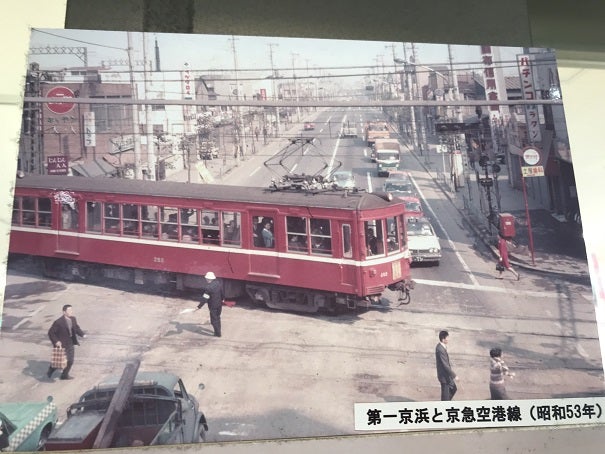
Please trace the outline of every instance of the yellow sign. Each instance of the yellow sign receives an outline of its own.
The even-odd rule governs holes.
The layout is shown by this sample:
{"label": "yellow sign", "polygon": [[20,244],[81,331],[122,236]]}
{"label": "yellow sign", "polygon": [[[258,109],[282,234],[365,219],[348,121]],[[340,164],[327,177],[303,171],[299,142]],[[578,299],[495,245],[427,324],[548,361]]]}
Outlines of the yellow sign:
{"label": "yellow sign", "polygon": [[531,177],[544,176],[544,170],[543,166],[522,166],[521,168],[523,177]]}

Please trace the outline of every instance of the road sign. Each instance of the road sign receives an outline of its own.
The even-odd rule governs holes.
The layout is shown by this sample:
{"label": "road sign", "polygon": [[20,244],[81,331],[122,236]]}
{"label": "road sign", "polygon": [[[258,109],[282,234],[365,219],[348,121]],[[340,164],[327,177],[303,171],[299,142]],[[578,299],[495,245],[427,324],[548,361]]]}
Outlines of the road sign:
{"label": "road sign", "polygon": [[[65,102],[50,102],[46,104],[50,111],[56,114],[64,114],[70,111],[75,107],[75,103]],[[75,98],[74,92],[70,89],[66,87],[60,86],[51,88],[46,94],[46,97],[61,98]]]}
{"label": "road sign", "polygon": [[48,175],[67,175],[69,167],[68,166],[68,161],[66,156],[60,155],[53,156],[47,156],[47,171]]}
{"label": "road sign", "polygon": [[522,166],[521,168],[523,177],[531,177],[544,176],[544,168],[545,167],[541,166],[531,165],[533,166]]}
{"label": "road sign", "polygon": [[523,151],[523,158],[526,164],[530,166],[534,166],[540,162],[541,156],[540,152],[537,148],[531,147],[526,147]]}
{"label": "road sign", "polygon": [[84,141],[84,145],[87,147],[96,147],[96,137],[95,116],[95,112],[86,112],[84,115],[84,126],[85,130]]}

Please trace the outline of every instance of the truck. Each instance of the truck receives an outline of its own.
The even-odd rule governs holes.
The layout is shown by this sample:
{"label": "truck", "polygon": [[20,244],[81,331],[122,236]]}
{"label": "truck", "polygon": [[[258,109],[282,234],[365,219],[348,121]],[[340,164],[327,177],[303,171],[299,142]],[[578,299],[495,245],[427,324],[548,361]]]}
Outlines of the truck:
{"label": "truck", "polygon": [[380,138],[375,140],[374,148],[377,167],[378,176],[388,176],[390,172],[398,169],[400,162],[400,157],[401,151],[399,141],[396,139],[390,139],[388,138],[384,139]]}
{"label": "truck", "polygon": [[[204,442],[208,428],[204,413],[199,409],[199,405],[195,397],[188,393],[181,378],[169,372],[135,372],[133,379],[124,381],[124,376],[112,376],[108,377],[84,393],[79,400],[68,407],[66,420],[50,433],[44,448],[49,451],[138,446],[145,446]],[[115,402],[121,399],[122,405]]]}
{"label": "truck", "polygon": [[366,124],[365,131],[365,140],[368,147],[373,148],[376,140],[380,138],[389,139],[390,135],[387,122],[383,121],[371,121]]}

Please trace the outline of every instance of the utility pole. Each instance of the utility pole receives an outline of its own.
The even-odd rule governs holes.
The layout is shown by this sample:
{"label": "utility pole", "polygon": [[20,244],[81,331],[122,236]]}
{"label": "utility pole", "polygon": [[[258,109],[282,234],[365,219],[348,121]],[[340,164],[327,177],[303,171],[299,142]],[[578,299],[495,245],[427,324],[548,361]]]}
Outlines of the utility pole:
{"label": "utility pole", "polygon": [[[418,135],[418,145],[420,149],[421,154],[425,154],[425,163],[429,164],[428,148],[427,143],[425,127],[424,122],[424,117],[421,110],[418,113],[421,115],[415,117],[419,120]],[[411,42],[413,65],[414,70],[413,77],[413,87],[414,99],[419,98],[417,82],[416,67],[417,56],[415,44]],[[417,107],[413,107],[414,111]]]}
{"label": "utility pole", "polygon": [[[240,136],[236,138],[236,148],[235,155],[236,165],[239,165],[240,159],[240,152],[239,147],[240,139],[241,137],[241,151],[242,157],[246,150],[245,125],[241,118],[240,106],[238,105],[236,108],[236,134]],[[240,91],[239,86],[238,75],[238,71],[237,54],[235,46],[235,42],[236,38],[232,35],[231,39],[232,49],[234,61],[234,70],[236,87],[235,92],[236,100],[239,100]]]}
{"label": "utility pole", "polygon": [[[134,169],[135,179],[139,180],[142,179],[141,160],[141,153],[140,142],[138,105],[134,104],[132,110],[133,132],[134,158]],[[137,85],[135,84],[133,67],[132,50],[132,32],[127,32],[127,48],[129,72],[131,87],[131,95],[134,101],[138,99],[137,89]]]}
{"label": "utility pole", "polygon": [[[147,104],[145,106],[145,121],[147,150],[147,165],[148,169],[147,176],[149,180],[156,180],[156,166],[157,160],[153,138],[153,128],[151,122],[152,112],[151,105]],[[147,58],[147,34],[143,31],[143,49],[144,71],[144,88],[145,94],[144,98],[148,100],[149,94],[150,72],[148,71]],[[151,61],[148,62],[151,66]]]}
{"label": "utility pole", "polygon": [[[275,43],[268,43],[269,48],[272,78],[272,83],[273,99],[275,102],[278,98],[278,95],[276,91],[276,73],[274,69],[273,47],[279,45]],[[279,134],[280,128],[280,118],[279,107],[277,106],[275,107],[276,125],[276,136],[280,135]]]}
{"label": "utility pole", "polygon": [[[403,43],[404,61],[404,69],[406,80],[406,96],[408,100],[414,100],[412,88],[411,70],[412,66],[408,61],[406,48],[405,43]],[[417,141],[417,132],[415,110],[414,106],[409,107],[410,118],[411,138],[413,150],[417,152],[418,148],[416,145]]]}
{"label": "utility pole", "polygon": [[297,105],[296,110],[297,108],[297,122],[300,123],[300,106],[298,105],[299,101],[299,95],[298,86],[296,78],[295,67],[295,57],[299,54],[293,53],[291,53],[292,59],[292,66],[293,80],[294,88],[296,96]]}

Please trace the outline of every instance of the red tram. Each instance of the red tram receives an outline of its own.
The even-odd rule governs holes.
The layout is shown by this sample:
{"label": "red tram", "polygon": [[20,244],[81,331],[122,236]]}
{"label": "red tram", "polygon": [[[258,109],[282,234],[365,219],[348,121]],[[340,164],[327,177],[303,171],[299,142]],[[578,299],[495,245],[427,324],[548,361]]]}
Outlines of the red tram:
{"label": "red tram", "polygon": [[387,288],[400,291],[400,301],[410,302],[410,262],[404,218],[404,204],[373,193],[326,190],[313,192],[273,190],[262,188],[67,176],[26,176],[16,181],[9,252],[43,257],[46,272],[59,278],[86,279],[122,279],[142,285],[163,284],[174,285],[180,290],[199,287],[206,272],[211,271],[223,279],[226,295],[231,298],[246,294],[272,308],[309,312],[325,309],[368,307],[379,302],[380,295]]}

